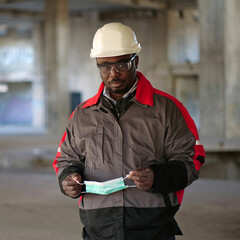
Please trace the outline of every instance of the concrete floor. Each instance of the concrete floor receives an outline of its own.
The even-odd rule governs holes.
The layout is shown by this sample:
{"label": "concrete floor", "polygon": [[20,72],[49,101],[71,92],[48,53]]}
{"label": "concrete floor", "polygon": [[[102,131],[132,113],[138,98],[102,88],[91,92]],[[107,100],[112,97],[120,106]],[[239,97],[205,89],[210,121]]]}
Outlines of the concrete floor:
{"label": "concrete floor", "polygon": [[[81,239],[81,227],[78,214],[78,200],[71,199],[61,194],[56,183],[56,178],[53,172],[26,172],[4,170],[0,170],[0,240],[74,240]],[[200,179],[189,187],[186,190],[182,206],[176,217],[177,220],[184,233],[184,237],[178,237],[177,240],[240,240],[240,181]]]}

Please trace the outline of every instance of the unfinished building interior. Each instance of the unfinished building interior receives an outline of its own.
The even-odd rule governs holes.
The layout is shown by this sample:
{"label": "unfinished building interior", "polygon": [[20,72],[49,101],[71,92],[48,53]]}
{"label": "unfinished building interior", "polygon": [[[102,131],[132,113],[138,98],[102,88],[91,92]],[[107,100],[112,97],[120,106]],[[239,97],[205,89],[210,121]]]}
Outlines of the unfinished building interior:
{"label": "unfinished building interior", "polygon": [[1,0],[0,5],[0,161],[0,168],[31,168],[48,169],[54,159],[61,136],[65,129],[69,116],[77,105],[95,94],[101,82],[95,61],[89,57],[93,36],[96,30],[104,24],[110,22],[121,22],[130,26],[135,32],[142,47],[139,68],[151,82],[153,86],[177,97],[186,107],[195,121],[199,132],[201,141],[205,148],[207,156],[205,165],[202,170],[201,177],[232,179],[240,179],[240,31],[240,0],[99,0]]}

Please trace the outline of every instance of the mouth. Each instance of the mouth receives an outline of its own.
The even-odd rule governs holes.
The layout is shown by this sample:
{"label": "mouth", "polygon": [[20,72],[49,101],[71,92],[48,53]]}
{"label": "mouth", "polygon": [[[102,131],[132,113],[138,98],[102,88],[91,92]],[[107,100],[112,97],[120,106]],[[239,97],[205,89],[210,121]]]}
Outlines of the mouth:
{"label": "mouth", "polygon": [[119,87],[123,85],[123,81],[118,79],[116,80],[112,80],[110,83],[111,86],[114,87]]}

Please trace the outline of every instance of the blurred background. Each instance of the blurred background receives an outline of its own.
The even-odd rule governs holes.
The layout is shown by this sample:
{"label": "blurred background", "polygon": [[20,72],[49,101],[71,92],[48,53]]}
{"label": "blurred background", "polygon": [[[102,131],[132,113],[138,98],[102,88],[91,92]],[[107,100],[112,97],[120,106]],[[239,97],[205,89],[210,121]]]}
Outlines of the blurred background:
{"label": "blurred background", "polygon": [[93,37],[97,29],[108,22],[122,22],[133,29],[141,46],[139,70],[150,80],[153,86],[177,97],[186,107],[197,125],[201,141],[207,153],[206,162],[201,172],[201,178],[186,191],[187,196],[179,215],[185,235],[182,239],[208,240],[213,239],[240,239],[240,179],[240,22],[240,0],[0,0],[0,220],[0,240],[23,239],[81,239],[81,228],[78,217],[78,203],[61,195],[51,166],[70,114],[79,103],[95,95],[101,82],[95,61],[89,57]]}

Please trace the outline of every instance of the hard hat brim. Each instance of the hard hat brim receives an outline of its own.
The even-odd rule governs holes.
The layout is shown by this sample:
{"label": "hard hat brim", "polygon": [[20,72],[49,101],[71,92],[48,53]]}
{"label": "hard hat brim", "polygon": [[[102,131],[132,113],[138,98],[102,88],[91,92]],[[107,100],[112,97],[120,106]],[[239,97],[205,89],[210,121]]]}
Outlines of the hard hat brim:
{"label": "hard hat brim", "polygon": [[113,51],[115,50],[108,51],[96,50],[91,49],[90,57],[92,58],[105,57],[112,57],[125,55],[130,54],[136,53],[136,54],[140,52],[141,51],[141,47],[140,44],[137,44],[137,45],[134,49],[132,48],[133,47],[124,49],[118,50]]}

